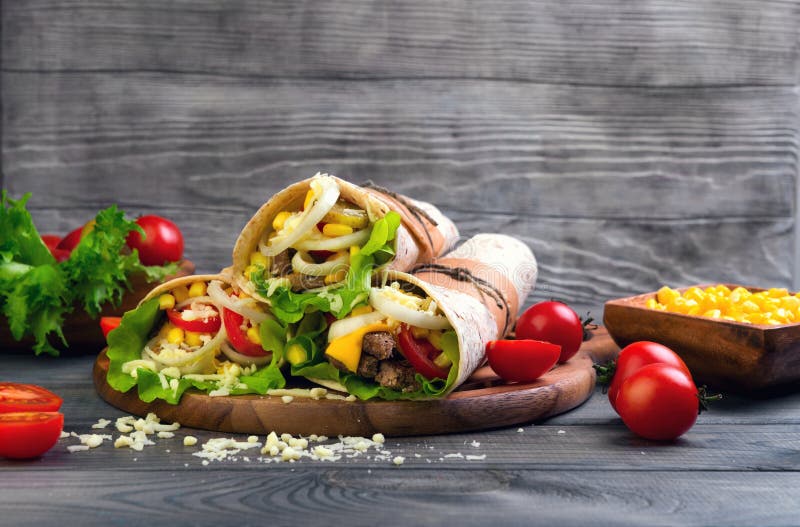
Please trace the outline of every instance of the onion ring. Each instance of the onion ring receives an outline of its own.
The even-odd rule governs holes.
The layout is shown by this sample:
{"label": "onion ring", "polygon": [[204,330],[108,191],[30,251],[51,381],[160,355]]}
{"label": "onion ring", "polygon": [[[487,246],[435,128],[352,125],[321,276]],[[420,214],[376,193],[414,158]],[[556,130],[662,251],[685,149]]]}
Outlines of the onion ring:
{"label": "onion ring", "polygon": [[349,260],[349,255],[344,253],[331,260],[319,264],[311,262],[308,254],[302,251],[297,251],[291,261],[293,270],[302,274],[312,276],[326,276],[339,269],[346,268]]}
{"label": "onion ring", "polygon": [[384,287],[380,288],[374,288],[370,291],[369,300],[370,305],[377,311],[381,312],[387,316],[415,327],[437,330],[442,329],[448,329],[452,326],[444,315],[437,315],[427,311],[423,311],[403,305],[392,299],[383,292],[387,289],[391,289],[391,287]]}

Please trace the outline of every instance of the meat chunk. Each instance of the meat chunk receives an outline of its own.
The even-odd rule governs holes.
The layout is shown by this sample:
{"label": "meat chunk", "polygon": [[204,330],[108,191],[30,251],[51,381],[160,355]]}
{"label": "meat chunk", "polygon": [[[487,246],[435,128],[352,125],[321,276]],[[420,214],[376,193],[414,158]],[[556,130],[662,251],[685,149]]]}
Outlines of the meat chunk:
{"label": "meat chunk", "polygon": [[395,340],[391,333],[384,331],[378,332],[371,332],[364,335],[362,343],[362,351],[380,360],[390,359],[393,355],[393,350],[395,346]]}
{"label": "meat chunk", "polygon": [[292,272],[291,261],[291,257],[288,248],[273,257],[271,269],[271,274],[274,276],[283,276]]}
{"label": "meat chunk", "polygon": [[384,361],[380,363],[379,371],[374,380],[382,386],[392,389],[405,392],[415,391],[421,387],[415,378],[415,373],[412,367],[406,363],[398,361]]}
{"label": "meat chunk", "polygon": [[372,378],[376,376],[378,372],[379,360],[376,358],[367,354],[362,353],[357,370],[357,374],[363,377]]}
{"label": "meat chunk", "polygon": [[291,283],[291,289],[294,291],[301,291],[321,287],[325,285],[324,281],[325,277],[321,276],[313,276],[296,273],[293,273],[287,276],[287,277]]}

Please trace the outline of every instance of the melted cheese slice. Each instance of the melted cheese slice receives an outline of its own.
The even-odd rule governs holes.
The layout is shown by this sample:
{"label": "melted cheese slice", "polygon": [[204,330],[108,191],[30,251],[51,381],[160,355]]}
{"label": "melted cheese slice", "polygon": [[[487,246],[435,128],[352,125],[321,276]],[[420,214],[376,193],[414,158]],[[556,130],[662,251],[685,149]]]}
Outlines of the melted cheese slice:
{"label": "melted cheese slice", "polygon": [[350,333],[330,342],[326,350],[325,354],[343,364],[350,372],[356,372],[359,364],[361,355],[363,338],[367,333],[385,331],[390,331],[389,326],[383,322],[379,322],[364,326]]}

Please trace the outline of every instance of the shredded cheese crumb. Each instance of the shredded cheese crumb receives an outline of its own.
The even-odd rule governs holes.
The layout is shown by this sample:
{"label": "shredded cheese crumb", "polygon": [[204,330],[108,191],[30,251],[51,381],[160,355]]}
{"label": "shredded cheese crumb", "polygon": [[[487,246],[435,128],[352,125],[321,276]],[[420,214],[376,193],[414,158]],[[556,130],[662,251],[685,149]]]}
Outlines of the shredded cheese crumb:
{"label": "shredded cheese crumb", "polygon": [[283,403],[287,404],[292,402],[294,398],[294,397],[289,395],[285,395],[281,397]]}
{"label": "shredded cheese crumb", "polygon": [[398,466],[403,464],[405,460],[406,459],[402,456],[397,456],[392,459],[393,464]]}
{"label": "shredded cheese crumb", "polygon": [[198,440],[196,437],[192,436],[185,436],[183,442],[184,446],[193,446],[197,444]]}
{"label": "shredded cheese crumb", "polygon": [[99,419],[97,423],[94,424],[90,427],[93,429],[105,429],[111,422],[110,420],[101,418],[102,419]]}
{"label": "shredded cheese crumb", "polygon": [[377,433],[372,436],[372,441],[379,444],[383,444],[385,442],[385,438],[383,434],[379,433]]}

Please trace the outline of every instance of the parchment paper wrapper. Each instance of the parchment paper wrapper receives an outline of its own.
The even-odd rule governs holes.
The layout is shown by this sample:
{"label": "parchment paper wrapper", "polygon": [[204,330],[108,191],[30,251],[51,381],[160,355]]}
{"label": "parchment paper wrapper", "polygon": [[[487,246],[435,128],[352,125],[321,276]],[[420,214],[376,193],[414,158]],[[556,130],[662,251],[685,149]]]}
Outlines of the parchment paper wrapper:
{"label": "parchment paper wrapper", "polygon": [[[377,187],[357,186],[334,176],[340,190],[340,198],[355,204],[368,212],[371,217],[380,218],[393,210],[401,214],[402,222],[395,236],[395,256],[387,268],[407,271],[418,263],[428,261],[447,252],[457,241],[459,234],[454,224],[433,205],[405,197]],[[257,250],[258,244],[264,233],[272,230],[272,221],[278,213],[285,210],[293,211],[300,210],[310,187],[311,178],[291,185],[273,196],[260,208],[245,226],[237,240],[233,252],[232,275],[240,287],[249,294],[258,297],[243,274],[248,265],[251,253]]]}

